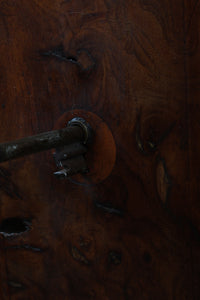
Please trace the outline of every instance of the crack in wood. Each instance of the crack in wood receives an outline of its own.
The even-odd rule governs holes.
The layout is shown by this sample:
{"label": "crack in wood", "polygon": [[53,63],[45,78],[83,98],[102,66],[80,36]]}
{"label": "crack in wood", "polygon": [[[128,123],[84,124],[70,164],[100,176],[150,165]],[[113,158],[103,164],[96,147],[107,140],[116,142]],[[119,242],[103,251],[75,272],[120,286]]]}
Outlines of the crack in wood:
{"label": "crack in wood", "polygon": [[7,238],[12,237],[18,236],[30,230],[31,225],[31,221],[29,219],[25,219],[16,217],[12,218],[7,218],[2,221],[0,225],[0,234]]}
{"label": "crack in wood", "polygon": [[95,59],[87,49],[83,48],[77,50],[77,56],[70,55],[66,55],[65,50],[63,45],[62,44],[52,49],[45,51],[40,51],[40,55],[46,57],[50,57],[55,58],[61,61],[68,62],[70,62],[77,65],[80,69],[83,72],[87,72],[91,70],[95,67],[96,63]]}

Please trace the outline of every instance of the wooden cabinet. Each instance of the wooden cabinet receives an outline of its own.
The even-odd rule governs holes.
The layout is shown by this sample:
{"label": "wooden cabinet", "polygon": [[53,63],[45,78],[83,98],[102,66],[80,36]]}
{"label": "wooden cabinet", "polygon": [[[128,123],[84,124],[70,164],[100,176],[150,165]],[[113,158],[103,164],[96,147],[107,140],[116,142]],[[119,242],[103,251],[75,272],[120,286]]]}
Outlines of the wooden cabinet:
{"label": "wooden cabinet", "polygon": [[73,115],[84,115],[93,121],[102,139],[93,151],[99,152],[93,163],[96,169],[86,179],[82,176],[65,180],[58,180],[52,175],[56,168],[51,151],[0,164],[0,289],[1,299],[25,300],[29,299],[106,300],[198,300],[200,296],[199,282],[200,268],[200,204],[199,200],[200,162],[199,154],[200,146],[200,93],[199,2],[195,0],[127,0],[84,0],[36,0],[28,1],[0,0],[0,122],[1,126],[0,143],[57,128]]}

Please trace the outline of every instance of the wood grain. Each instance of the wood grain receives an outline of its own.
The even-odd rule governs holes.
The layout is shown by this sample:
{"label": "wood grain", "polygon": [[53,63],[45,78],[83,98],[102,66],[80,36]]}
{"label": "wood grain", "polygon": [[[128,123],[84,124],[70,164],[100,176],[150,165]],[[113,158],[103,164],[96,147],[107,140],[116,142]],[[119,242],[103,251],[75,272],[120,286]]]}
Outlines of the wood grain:
{"label": "wood grain", "polygon": [[[76,109],[81,109],[97,114],[110,128],[115,141],[117,152],[116,162],[111,174],[104,181],[91,185],[76,185],[69,181],[59,181],[52,175],[56,168],[50,153],[42,153],[2,164],[0,170],[0,243],[1,299],[25,300],[30,299],[67,299],[72,300],[87,299],[108,300],[112,299],[135,300],[198,300],[200,296],[198,280],[200,271],[200,254],[199,157],[200,144],[199,139],[199,85],[200,81],[199,66],[200,62],[199,35],[199,1],[193,0],[127,0],[66,1],[60,0],[6,1],[0,0],[0,114],[1,126],[0,143],[53,129],[57,121],[64,113]],[[16,218],[21,231],[11,235],[5,235],[6,230],[16,229],[14,222]],[[29,220],[29,230],[23,230],[24,220]]]}

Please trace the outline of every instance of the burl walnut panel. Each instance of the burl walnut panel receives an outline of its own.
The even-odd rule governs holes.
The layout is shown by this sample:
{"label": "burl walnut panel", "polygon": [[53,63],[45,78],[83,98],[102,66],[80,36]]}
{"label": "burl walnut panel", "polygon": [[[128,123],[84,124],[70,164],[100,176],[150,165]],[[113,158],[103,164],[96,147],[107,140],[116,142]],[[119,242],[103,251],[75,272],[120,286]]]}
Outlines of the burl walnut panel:
{"label": "burl walnut panel", "polygon": [[94,113],[106,123],[112,133],[116,147],[116,161],[110,175],[101,182],[77,184],[69,180],[58,180],[52,175],[56,168],[51,152],[43,153],[1,164],[0,175],[0,299],[25,300],[61,299],[74,300],[94,299],[99,300],[200,300],[199,278],[200,274],[200,204],[199,200],[200,164],[199,154],[200,148],[200,86],[199,1],[193,0],[73,0],[0,0],[0,121],[1,127],[0,142],[3,142],[53,129],[57,121],[65,113],[72,110],[84,110]]}

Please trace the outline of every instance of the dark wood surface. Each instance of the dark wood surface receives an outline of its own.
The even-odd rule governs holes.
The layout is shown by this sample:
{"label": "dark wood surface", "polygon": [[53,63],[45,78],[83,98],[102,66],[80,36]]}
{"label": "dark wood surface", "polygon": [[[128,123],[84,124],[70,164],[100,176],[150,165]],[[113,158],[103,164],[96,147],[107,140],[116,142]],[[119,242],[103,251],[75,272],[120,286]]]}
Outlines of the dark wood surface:
{"label": "dark wood surface", "polygon": [[30,300],[35,299],[59,299],[78,300],[86,299],[109,300],[200,300],[199,278],[200,274],[200,219],[199,184],[200,180],[199,163],[200,137],[199,72],[200,58],[199,1],[193,0],[115,0],[75,1],[55,0],[5,0],[0,0],[0,122],[1,126],[0,143],[53,129],[61,116],[68,111],[83,109],[96,114],[106,123],[112,133],[116,146],[116,162],[109,176],[99,183],[77,185],[69,180],[59,181],[52,175],[56,168],[50,152],[43,153],[1,164],[0,175],[0,299]]}

